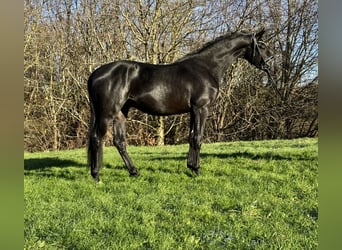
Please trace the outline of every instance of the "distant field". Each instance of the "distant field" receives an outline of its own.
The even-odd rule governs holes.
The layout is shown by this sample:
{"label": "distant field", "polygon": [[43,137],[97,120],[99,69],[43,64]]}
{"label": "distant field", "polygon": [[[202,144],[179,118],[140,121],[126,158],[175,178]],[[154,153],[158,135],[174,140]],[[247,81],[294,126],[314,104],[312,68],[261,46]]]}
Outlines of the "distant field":
{"label": "distant field", "polygon": [[201,155],[202,176],[194,177],[186,167],[186,160],[188,145],[153,147],[129,147],[128,151],[142,175],[137,178],[131,178],[116,150],[112,146],[104,149],[104,167],[100,173],[102,184],[95,185],[86,166],[86,149],[55,152],[33,153],[24,153],[24,162],[25,171],[24,180],[24,227],[25,249],[272,249],[316,249],[318,245],[318,140],[305,138],[293,140],[280,140],[203,144]]}

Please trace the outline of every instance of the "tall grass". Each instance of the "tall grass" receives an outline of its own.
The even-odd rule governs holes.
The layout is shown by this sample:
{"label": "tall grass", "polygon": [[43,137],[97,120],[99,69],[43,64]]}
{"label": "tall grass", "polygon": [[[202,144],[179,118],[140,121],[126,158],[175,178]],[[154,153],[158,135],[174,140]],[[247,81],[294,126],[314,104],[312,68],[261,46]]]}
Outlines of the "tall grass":
{"label": "tall grass", "polygon": [[187,145],[155,147],[128,147],[129,153],[142,174],[139,178],[131,178],[114,148],[108,146],[104,151],[104,168],[100,171],[102,184],[96,185],[90,176],[86,163],[86,149],[56,152],[36,153],[25,153],[24,197],[25,201],[24,221],[25,249],[316,249],[318,243],[317,226],[318,215],[317,192],[318,152],[317,139],[303,139],[203,144],[201,155],[202,176],[195,177],[186,167]]}

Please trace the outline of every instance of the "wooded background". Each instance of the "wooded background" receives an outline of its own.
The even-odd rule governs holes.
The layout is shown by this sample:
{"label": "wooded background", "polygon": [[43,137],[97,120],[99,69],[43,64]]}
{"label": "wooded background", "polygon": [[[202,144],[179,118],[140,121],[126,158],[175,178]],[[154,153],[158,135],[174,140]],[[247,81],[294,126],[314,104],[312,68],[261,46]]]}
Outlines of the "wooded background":
{"label": "wooded background", "polygon": [[[243,60],[238,60],[227,72],[220,89],[220,95],[215,105],[211,108],[205,131],[204,142],[283,138],[314,137],[318,135],[318,1],[306,0],[253,0],[191,1],[149,0],[132,1],[116,0],[26,0],[24,7],[24,150],[29,151],[56,150],[82,147],[86,146],[89,114],[89,107],[87,91],[87,80],[91,72],[100,65],[117,60],[125,59],[153,63],[169,63],[200,47],[205,43],[229,31],[255,31],[264,26],[268,31],[264,39],[276,54],[273,62],[279,94],[267,80],[266,75]],[[127,124],[127,139],[129,144],[138,145],[156,145],[186,143],[189,131],[189,114],[165,117],[151,116],[132,109]],[[110,132],[105,144],[111,144],[111,130]]]}

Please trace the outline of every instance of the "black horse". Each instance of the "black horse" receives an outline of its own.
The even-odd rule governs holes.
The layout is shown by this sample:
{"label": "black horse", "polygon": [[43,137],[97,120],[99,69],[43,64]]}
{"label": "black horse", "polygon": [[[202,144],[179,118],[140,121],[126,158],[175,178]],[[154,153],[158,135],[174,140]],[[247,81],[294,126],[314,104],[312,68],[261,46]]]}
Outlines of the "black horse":
{"label": "black horse", "polygon": [[89,132],[88,153],[88,159],[91,170],[91,174],[95,180],[99,182],[99,170],[102,158],[102,145],[109,123],[113,121],[114,144],[121,156],[131,176],[138,176],[139,172],[134,165],[126,150],[125,127],[125,122],[130,108],[133,107],[149,114],[165,116],[175,114],[190,113],[190,130],[189,141],[190,147],[187,162],[187,166],[197,174],[200,173],[199,157],[202,137],[208,112],[208,108],[218,97],[220,81],[229,66],[239,58],[243,58],[269,75],[269,68],[266,63],[272,56],[271,52],[261,40],[264,33],[264,29],[256,33],[235,32],[226,34],[206,44],[200,49],[187,55],[171,64],[158,65],[129,61],[116,61],[97,68],[90,76],[88,80],[88,89],[90,101],[91,113]]}

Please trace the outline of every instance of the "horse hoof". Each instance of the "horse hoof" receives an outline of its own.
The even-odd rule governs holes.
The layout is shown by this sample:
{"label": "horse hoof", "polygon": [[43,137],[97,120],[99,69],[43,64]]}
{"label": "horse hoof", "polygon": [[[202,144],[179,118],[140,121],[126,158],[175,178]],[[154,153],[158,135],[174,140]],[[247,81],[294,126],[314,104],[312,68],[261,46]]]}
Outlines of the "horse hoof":
{"label": "horse hoof", "polygon": [[193,167],[188,165],[189,170],[190,168],[198,177],[200,174],[200,168],[198,167],[199,168],[195,168]]}
{"label": "horse hoof", "polygon": [[193,171],[198,177],[200,174],[200,169],[199,168],[197,169],[193,169]]}
{"label": "horse hoof", "polygon": [[135,171],[130,172],[130,176],[133,177],[138,177],[140,174],[138,170],[133,170]]}
{"label": "horse hoof", "polygon": [[91,172],[91,175],[95,181],[95,182],[99,182],[99,176],[98,172]]}

